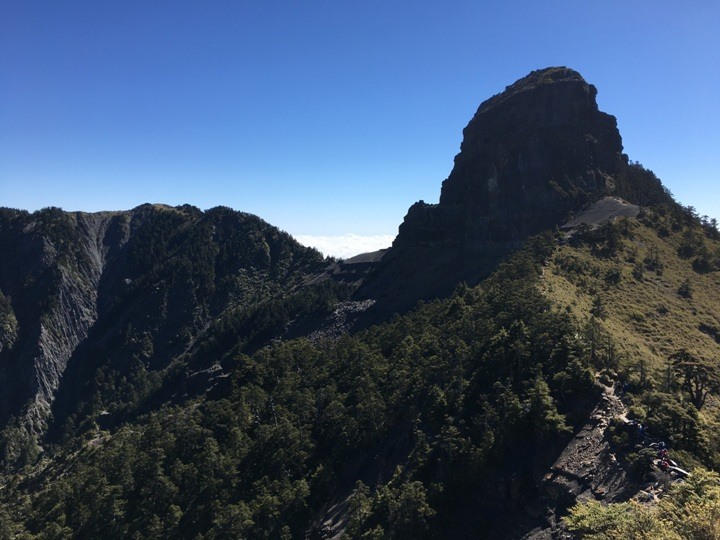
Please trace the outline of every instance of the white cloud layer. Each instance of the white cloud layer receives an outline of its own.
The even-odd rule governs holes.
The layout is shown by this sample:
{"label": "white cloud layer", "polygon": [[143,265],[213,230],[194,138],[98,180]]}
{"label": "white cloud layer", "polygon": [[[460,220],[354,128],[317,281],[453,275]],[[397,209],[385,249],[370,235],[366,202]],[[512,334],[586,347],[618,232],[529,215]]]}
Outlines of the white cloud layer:
{"label": "white cloud layer", "polygon": [[298,242],[306,246],[314,247],[325,255],[346,259],[362,253],[371,252],[390,247],[395,237],[392,235],[377,235],[365,236],[353,234],[346,234],[339,236],[328,236],[296,235],[295,237]]}

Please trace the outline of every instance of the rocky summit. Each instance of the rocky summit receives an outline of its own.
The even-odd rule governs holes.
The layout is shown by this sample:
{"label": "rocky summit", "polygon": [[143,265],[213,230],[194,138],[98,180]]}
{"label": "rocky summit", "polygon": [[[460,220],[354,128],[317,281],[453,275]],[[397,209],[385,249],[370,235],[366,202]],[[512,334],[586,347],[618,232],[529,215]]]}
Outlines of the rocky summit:
{"label": "rocky summit", "polygon": [[595,98],[598,91],[575,71],[565,68],[555,68],[534,72],[510,86],[502,93],[484,102],[463,132],[464,138],[452,172],[444,182],[439,205],[415,204],[400,228],[399,246],[422,245],[430,228],[439,241],[459,243],[465,252],[504,251],[535,232],[553,226],[569,212],[614,189],[612,176],[623,167],[622,144],[615,118],[598,110]]}
{"label": "rocky summit", "polygon": [[570,214],[606,195],[617,195],[639,204],[666,202],[670,199],[656,178],[629,166],[615,118],[599,110],[596,101],[597,90],[575,71],[563,66],[535,71],[507,87],[505,91],[483,102],[463,132],[463,140],[449,177],[443,182],[439,204],[416,202],[408,211],[393,245],[375,276],[360,292],[379,301],[375,309],[386,312],[401,311],[418,300],[447,294],[459,282],[476,283],[490,272],[504,256],[521,246],[529,236],[564,223]]}

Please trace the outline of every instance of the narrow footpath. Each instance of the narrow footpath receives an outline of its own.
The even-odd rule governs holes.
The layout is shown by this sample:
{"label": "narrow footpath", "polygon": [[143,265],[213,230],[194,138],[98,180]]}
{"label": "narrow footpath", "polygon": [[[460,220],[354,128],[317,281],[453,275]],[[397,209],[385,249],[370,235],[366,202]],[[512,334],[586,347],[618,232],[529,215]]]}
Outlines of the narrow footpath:
{"label": "narrow footpath", "polygon": [[[611,446],[607,432],[612,419],[620,419],[627,425],[643,432],[640,444],[661,454],[665,444],[654,440],[644,432],[639,424],[628,419],[626,407],[616,392],[616,384],[604,385],[601,397],[586,423],[567,445],[543,479],[540,488],[545,526],[537,528],[524,536],[523,540],[564,540],[573,538],[562,526],[561,519],[574,504],[590,500],[601,500],[608,503],[626,501],[632,498],[643,504],[652,504],[660,498],[670,482],[680,480],[689,474],[667,458],[654,460],[653,480],[642,484],[632,481],[621,464],[621,458]],[[667,466],[671,462],[676,466]]]}
{"label": "narrow footpath", "polygon": [[542,480],[541,490],[545,512],[544,519],[547,526],[533,530],[525,536],[523,540],[545,540],[570,538],[560,524],[560,520],[570,506],[588,499],[603,500],[609,502],[626,500],[635,493],[636,488],[628,478],[614,453],[606,436],[606,431],[612,419],[619,417],[626,419],[627,409],[615,392],[615,386],[603,386],[603,392],[598,404],[592,412],[587,422],[568,444]]}

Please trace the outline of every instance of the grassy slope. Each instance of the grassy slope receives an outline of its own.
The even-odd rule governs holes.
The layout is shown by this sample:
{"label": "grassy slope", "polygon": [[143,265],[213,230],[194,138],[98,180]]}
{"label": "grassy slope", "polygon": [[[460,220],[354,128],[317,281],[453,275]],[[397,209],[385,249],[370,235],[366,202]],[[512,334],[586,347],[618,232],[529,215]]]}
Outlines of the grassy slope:
{"label": "grassy slope", "polygon": [[[624,367],[635,365],[642,359],[657,373],[663,370],[670,355],[682,348],[699,357],[710,359],[720,357],[720,345],[706,329],[720,328],[720,272],[698,273],[693,269],[692,260],[679,257],[678,250],[683,242],[684,229],[661,238],[655,229],[642,221],[632,219],[616,224],[620,228],[627,228],[627,236],[623,235],[620,247],[614,257],[598,253],[604,246],[591,242],[571,243],[561,246],[544,272],[542,286],[544,293],[561,308],[571,313],[580,321],[587,321],[592,317],[591,313],[599,298],[604,315],[598,318],[599,324],[613,339],[618,348],[620,365]],[[650,270],[644,260],[655,253],[663,268],[661,272]],[[684,297],[677,291],[687,279],[693,292],[691,298]],[[720,249],[720,242],[706,238],[705,242],[712,249]],[[640,280],[633,273],[640,264],[644,268]],[[619,272],[619,282],[613,283],[613,272]]]}
{"label": "grassy slope", "polygon": [[[559,247],[543,273],[541,287],[547,298],[582,321],[596,320],[618,348],[620,375],[637,384],[640,363],[648,367],[650,379],[642,389],[635,383],[627,397],[632,413],[639,412],[644,423],[651,415],[675,424],[668,411],[675,407],[675,421],[680,408],[688,415],[683,419],[695,432],[693,454],[676,449],[689,447],[680,437],[672,457],[694,472],[688,481],[675,484],[659,502],[653,504],[585,502],[574,507],[564,523],[577,539],[622,538],[716,538],[719,525],[717,508],[720,479],[716,473],[703,470],[696,458],[700,456],[703,464],[717,469],[720,426],[720,401],[715,395],[701,411],[697,411],[676,392],[666,393],[669,357],[682,349],[717,366],[720,355],[720,275],[717,269],[720,246],[717,232],[696,223],[672,224],[672,219],[647,211],[641,220],[624,220],[616,224],[617,230],[625,230],[620,247],[613,255],[598,253],[608,246],[601,241],[575,242]],[[712,263],[708,269],[697,264],[697,256],[688,245],[701,246]],[[624,462],[635,456],[635,467],[641,460],[638,455],[624,453]],[[615,443],[622,443],[621,431],[611,435]],[[600,304],[603,318],[592,318]],[[620,451],[632,451],[632,439]],[[669,425],[663,437],[677,428]],[[653,404],[661,411],[649,410]],[[662,270],[656,271],[658,260]],[[687,283],[692,293],[686,293]]]}

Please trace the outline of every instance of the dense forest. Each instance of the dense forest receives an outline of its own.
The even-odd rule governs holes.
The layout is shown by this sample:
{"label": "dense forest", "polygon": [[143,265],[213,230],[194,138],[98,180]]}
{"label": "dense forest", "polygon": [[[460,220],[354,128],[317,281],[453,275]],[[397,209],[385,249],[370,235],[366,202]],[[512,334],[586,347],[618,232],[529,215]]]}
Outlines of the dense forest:
{"label": "dense forest", "polygon": [[[20,516],[28,532],[48,536],[71,533],[86,538],[102,536],[183,537],[235,535],[241,537],[300,536],[330,492],[340,489],[344,470],[354,457],[376,448],[388,453],[387,461],[377,473],[385,484],[371,496],[365,483],[357,489],[350,526],[357,534],[415,536],[452,527],[454,513],[468,511],[468,496],[492,515],[499,502],[492,492],[503,478],[502,469],[517,471],[530,486],[534,469],[548,459],[553,442],[560,444],[571,428],[554,397],[567,401],[593,392],[592,367],[568,315],[554,312],[536,287],[541,266],[556,243],[551,236],[537,238],[481,288],[460,288],[451,299],[430,303],[397,320],[336,342],[289,341],[265,348],[250,356],[236,353],[228,395],[218,399],[198,399],[161,409],[121,427],[111,435],[94,426],[55,449],[57,457],[36,468],[32,478],[14,477],[5,491],[14,493],[6,515]],[[530,449],[523,441],[528,429],[544,442]],[[105,374],[99,372],[95,382],[104,391]]]}
{"label": "dense forest", "polygon": [[[701,279],[718,280],[717,261],[720,251],[714,226],[686,213],[656,207],[635,220],[621,219],[596,230],[581,230],[567,243],[562,233],[538,235],[478,287],[459,286],[450,298],[424,303],[405,315],[341,339],[282,340],[256,350],[250,345],[254,331],[286,325],[289,313],[309,313],[344,298],[337,286],[316,287],[289,299],[259,302],[251,309],[228,310],[208,335],[168,366],[137,366],[125,376],[111,361],[91,376],[89,399],[68,415],[65,424],[43,444],[44,453],[27,456],[23,469],[7,469],[0,492],[2,533],[9,538],[121,538],[297,538],[319,528],[331,502],[344,502],[346,535],[360,538],[482,537],[518,534],[533,521],[523,510],[538,493],[541,477],[598,399],[597,373],[606,373],[631,385],[625,400],[651,431],[669,441],[687,468],[720,466],[720,438],[716,435],[718,365],[696,348],[669,356],[659,366],[613,335],[614,291],[629,281],[646,283],[661,275],[683,280],[673,294],[681,302],[691,302]],[[227,379],[208,393],[169,395],[161,389],[176,386],[179,374],[201,359],[203,365],[223,364]],[[619,539],[628,520],[645,518],[633,506],[573,509],[569,526],[590,538],[608,522],[607,511],[625,516],[617,526]],[[639,482],[652,466],[647,452],[637,455],[621,425],[610,431],[619,454]],[[658,511],[671,512],[668,505],[710,505],[717,495],[715,476],[696,473],[700,487],[676,487],[672,493],[692,491],[706,503],[670,495]],[[575,305],[563,305],[557,275],[581,288]],[[153,395],[166,398],[160,406],[147,406]],[[642,237],[648,256],[633,252]],[[656,306],[637,304],[635,311],[654,310]],[[666,258],[661,248],[677,251]]]}

